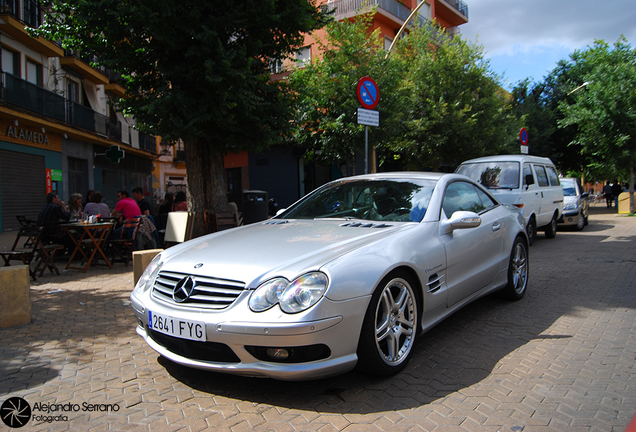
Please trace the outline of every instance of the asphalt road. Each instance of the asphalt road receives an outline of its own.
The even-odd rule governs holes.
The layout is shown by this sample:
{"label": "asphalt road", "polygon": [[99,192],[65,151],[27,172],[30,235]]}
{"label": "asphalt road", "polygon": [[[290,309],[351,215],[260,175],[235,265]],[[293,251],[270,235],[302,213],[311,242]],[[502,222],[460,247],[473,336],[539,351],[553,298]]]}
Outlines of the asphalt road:
{"label": "asphalt road", "polygon": [[[484,298],[456,313],[419,339],[412,361],[402,373],[392,378],[378,378],[353,372],[334,378],[308,382],[285,382],[223,375],[184,368],[161,358],[137,336],[128,297],[132,286],[132,268],[117,264],[113,270],[92,268],[85,274],[69,270],[60,276],[46,275],[32,284],[33,322],[26,326],[0,330],[0,405],[11,397],[21,397],[32,407],[32,418],[22,430],[143,431],[439,431],[624,431],[636,411],[636,218],[621,216],[596,206],[584,232],[561,231],[550,241],[540,233],[530,252],[530,282],[526,297],[517,303],[493,297]],[[13,430],[0,422],[0,431]]]}

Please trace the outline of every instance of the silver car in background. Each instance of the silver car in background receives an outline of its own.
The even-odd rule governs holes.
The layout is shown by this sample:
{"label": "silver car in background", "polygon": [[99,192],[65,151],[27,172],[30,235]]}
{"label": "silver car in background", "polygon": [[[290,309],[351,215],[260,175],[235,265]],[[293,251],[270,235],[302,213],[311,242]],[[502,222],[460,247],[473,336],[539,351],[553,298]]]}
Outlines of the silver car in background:
{"label": "silver car in background", "polygon": [[528,242],[523,216],[515,207],[500,204],[483,188],[461,174],[409,173],[376,174],[345,178],[324,185],[272,219],[198,238],[163,251],[150,263],[131,294],[132,307],[138,322],[137,332],[159,354],[179,364],[219,372],[288,380],[314,379],[347,372],[357,366],[362,371],[380,375],[394,375],[407,365],[418,337],[461,307],[496,290],[516,301],[524,296],[528,282]]}
{"label": "silver car in background", "polygon": [[588,223],[589,219],[589,193],[583,191],[583,189],[578,178],[561,178],[560,182],[563,189],[564,199],[563,215],[558,221],[559,225],[564,226],[569,226],[574,227],[577,231],[583,230]]}

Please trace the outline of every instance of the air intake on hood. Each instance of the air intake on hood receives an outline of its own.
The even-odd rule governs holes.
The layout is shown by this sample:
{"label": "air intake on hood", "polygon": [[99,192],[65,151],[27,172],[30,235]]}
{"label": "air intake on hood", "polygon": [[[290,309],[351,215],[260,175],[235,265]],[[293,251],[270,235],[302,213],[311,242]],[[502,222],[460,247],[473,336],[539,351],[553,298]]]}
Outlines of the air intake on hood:
{"label": "air intake on hood", "polygon": [[343,227],[350,227],[371,228],[382,228],[391,227],[392,225],[381,223],[379,224],[369,223],[353,222],[349,222],[341,225]]}
{"label": "air intake on hood", "polygon": [[274,225],[285,224],[289,222],[286,220],[270,220],[263,223],[265,225]]}

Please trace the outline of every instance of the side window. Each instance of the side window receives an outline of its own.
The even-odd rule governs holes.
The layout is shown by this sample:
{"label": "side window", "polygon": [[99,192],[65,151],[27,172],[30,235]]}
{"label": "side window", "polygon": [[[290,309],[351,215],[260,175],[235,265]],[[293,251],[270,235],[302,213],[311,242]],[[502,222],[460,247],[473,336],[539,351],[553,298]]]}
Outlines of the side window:
{"label": "side window", "polygon": [[477,192],[479,199],[480,197],[481,202],[485,209],[489,209],[499,204],[495,201],[487,194],[483,191],[478,188],[475,188]]}
{"label": "side window", "polygon": [[478,213],[486,209],[488,205],[484,205],[474,186],[465,182],[452,182],[447,188],[444,198],[443,205],[443,209],[447,217],[450,217],[455,211],[470,211]]}
{"label": "side window", "polygon": [[547,166],[547,171],[550,183],[553,186],[558,186],[561,184],[560,183],[557,171],[556,171],[555,167],[551,166]]}
{"label": "side window", "polygon": [[534,179],[531,183],[526,180],[528,177],[529,174],[532,178],[532,170],[530,165],[528,164],[524,164],[523,171],[523,178],[524,186],[529,186],[530,184],[534,184]]}
{"label": "side window", "polygon": [[549,186],[549,183],[545,168],[544,166],[540,165],[534,165],[535,172],[539,186],[541,187],[545,187]]}

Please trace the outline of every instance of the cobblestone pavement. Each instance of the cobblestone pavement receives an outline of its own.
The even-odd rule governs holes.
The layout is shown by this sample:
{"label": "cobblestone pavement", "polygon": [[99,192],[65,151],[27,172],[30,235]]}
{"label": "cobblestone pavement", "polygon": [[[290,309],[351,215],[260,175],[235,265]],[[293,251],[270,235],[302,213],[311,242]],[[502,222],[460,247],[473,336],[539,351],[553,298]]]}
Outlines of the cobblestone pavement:
{"label": "cobblestone pavement", "polygon": [[[71,412],[38,413],[23,430],[140,431],[399,431],[624,431],[636,411],[636,219],[612,214],[601,208],[593,208],[590,225],[582,232],[562,231],[551,241],[541,234],[530,250],[530,283],[526,297],[518,303],[491,297],[482,299],[452,316],[419,339],[412,361],[400,375],[390,378],[377,378],[353,372],[334,378],[309,382],[285,382],[229,376],[184,368],[161,358],[137,336],[128,297],[132,287],[132,266],[117,265],[113,270],[92,269],[86,274],[70,271],[60,276],[46,275],[32,285],[33,322],[26,326],[0,330],[0,403],[13,396],[21,396],[31,405],[70,404],[80,410]],[[12,430],[0,422],[0,431]]]}

